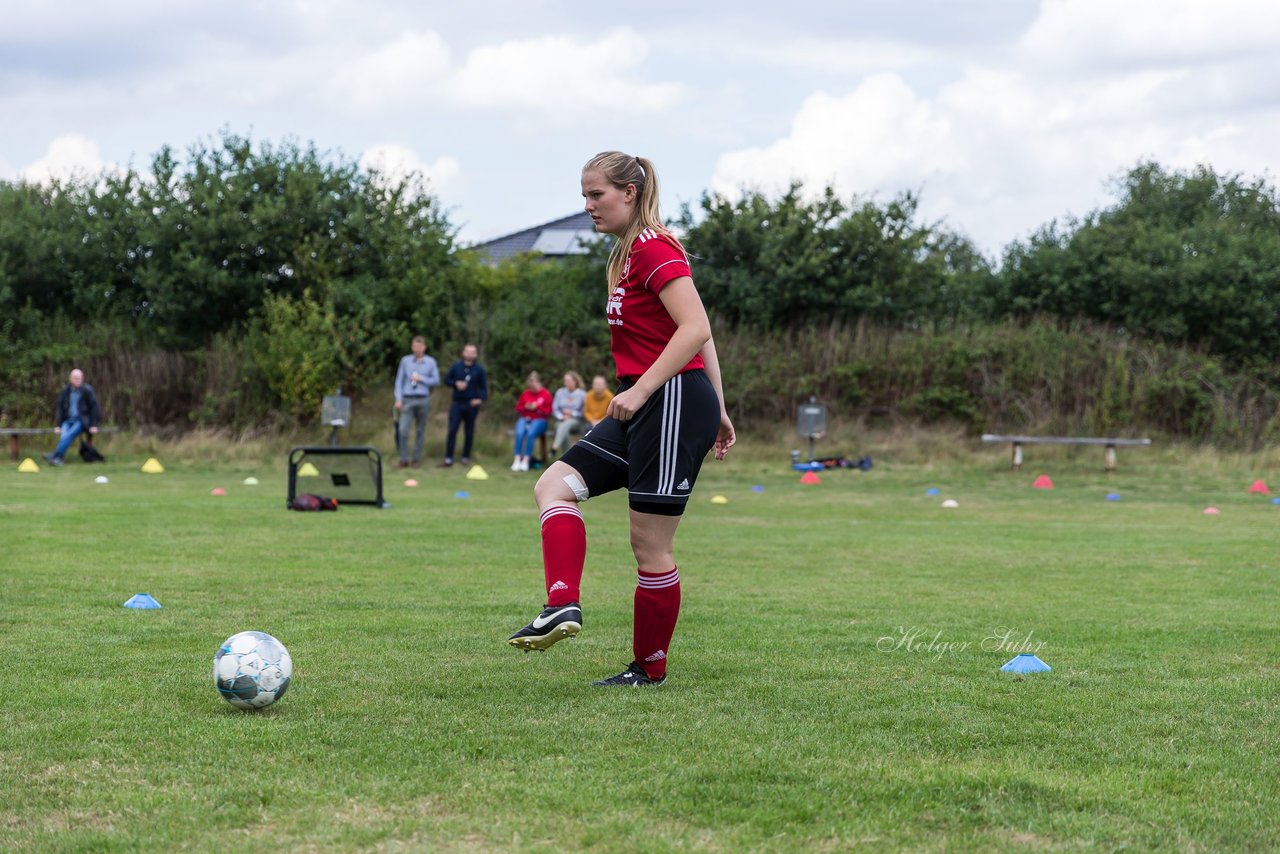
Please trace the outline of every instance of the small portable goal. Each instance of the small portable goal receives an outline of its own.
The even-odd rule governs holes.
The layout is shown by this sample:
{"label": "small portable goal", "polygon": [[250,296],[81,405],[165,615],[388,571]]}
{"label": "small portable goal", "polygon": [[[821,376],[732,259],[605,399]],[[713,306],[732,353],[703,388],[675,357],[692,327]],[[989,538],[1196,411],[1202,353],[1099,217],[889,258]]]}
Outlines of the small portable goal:
{"label": "small portable goal", "polygon": [[383,496],[382,459],[379,451],[371,447],[305,446],[292,448],[288,457],[288,497],[286,505],[291,505],[296,495],[310,493],[335,498],[340,505],[370,505],[382,508],[389,506]]}

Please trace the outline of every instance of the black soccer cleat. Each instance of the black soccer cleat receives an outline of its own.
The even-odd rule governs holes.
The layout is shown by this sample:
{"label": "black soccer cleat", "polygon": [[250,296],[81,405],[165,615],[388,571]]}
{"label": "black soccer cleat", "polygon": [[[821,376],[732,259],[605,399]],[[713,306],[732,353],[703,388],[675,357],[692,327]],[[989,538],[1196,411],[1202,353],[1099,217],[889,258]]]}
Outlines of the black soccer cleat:
{"label": "black soccer cleat", "polygon": [[562,606],[548,606],[530,623],[509,638],[508,643],[514,647],[528,651],[544,651],[562,639],[573,637],[582,630],[582,615],[580,606],[576,603]]}
{"label": "black soccer cleat", "polygon": [[641,665],[633,660],[624,671],[614,676],[605,679],[594,681],[590,684],[599,687],[607,687],[620,686],[624,687],[661,686],[666,682],[666,675],[657,680],[650,679]]}

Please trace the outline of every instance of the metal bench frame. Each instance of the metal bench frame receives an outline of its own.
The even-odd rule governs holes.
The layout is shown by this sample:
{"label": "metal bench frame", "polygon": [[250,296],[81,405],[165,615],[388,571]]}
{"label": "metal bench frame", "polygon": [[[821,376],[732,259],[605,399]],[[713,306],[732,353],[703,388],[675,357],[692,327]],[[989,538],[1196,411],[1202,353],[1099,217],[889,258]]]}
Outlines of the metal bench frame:
{"label": "metal bench frame", "polygon": [[1143,447],[1152,445],[1151,439],[1072,437],[1046,437],[985,434],[981,437],[984,443],[1012,443],[1012,470],[1016,472],[1021,470],[1023,459],[1022,446],[1031,444],[1050,445],[1088,445],[1105,447],[1105,471],[1109,473],[1116,470],[1116,448],[1121,446],[1132,447]]}

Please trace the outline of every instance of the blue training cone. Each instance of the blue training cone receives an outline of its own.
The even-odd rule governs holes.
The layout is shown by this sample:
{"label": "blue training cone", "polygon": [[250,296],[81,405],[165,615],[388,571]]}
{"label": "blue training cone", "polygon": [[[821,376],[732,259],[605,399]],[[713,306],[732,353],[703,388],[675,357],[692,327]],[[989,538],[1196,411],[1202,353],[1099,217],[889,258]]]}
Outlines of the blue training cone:
{"label": "blue training cone", "polygon": [[752,491],[756,493],[761,493],[765,491],[765,487],[762,485],[752,485]]}
{"label": "blue training cone", "polygon": [[468,499],[470,494],[466,491],[457,491],[455,494],[455,498],[460,499]]}
{"label": "blue training cone", "polygon": [[925,494],[928,496],[936,496],[940,494],[940,488],[928,488]]}
{"label": "blue training cone", "polygon": [[1277,498],[1273,498],[1271,503],[1275,505],[1280,505],[1280,497],[1275,497]]}
{"label": "blue training cone", "polygon": [[1120,501],[1121,497],[1119,493],[1112,492],[1106,495],[1106,500],[1111,502]]}
{"label": "blue training cone", "polygon": [[1053,669],[1033,653],[1023,653],[1016,656],[1001,667],[1002,671],[1018,673],[1047,672]]}
{"label": "blue training cone", "polygon": [[160,603],[147,593],[138,593],[123,603],[123,607],[134,609],[158,609],[162,607]]}

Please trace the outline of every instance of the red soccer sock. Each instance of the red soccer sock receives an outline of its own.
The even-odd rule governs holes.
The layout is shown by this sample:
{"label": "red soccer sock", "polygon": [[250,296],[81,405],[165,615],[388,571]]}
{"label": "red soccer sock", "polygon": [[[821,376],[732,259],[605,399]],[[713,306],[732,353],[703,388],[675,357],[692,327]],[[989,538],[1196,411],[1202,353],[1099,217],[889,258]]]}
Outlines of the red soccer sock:
{"label": "red soccer sock", "polygon": [[667,573],[648,573],[637,570],[638,578],[634,601],[633,650],[635,660],[641,664],[649,678],[657,680],[665,676],[668,652],[679,612],[681,597],[678,569],[674,567]]}
{"label": "red soccer sock", "polygon": [[561,606],[580,601],[580,586],[586,554],[586,536],[583,518],[576,505],[556,504],[544,511],[541,517],[541,533],[548,606]]}

